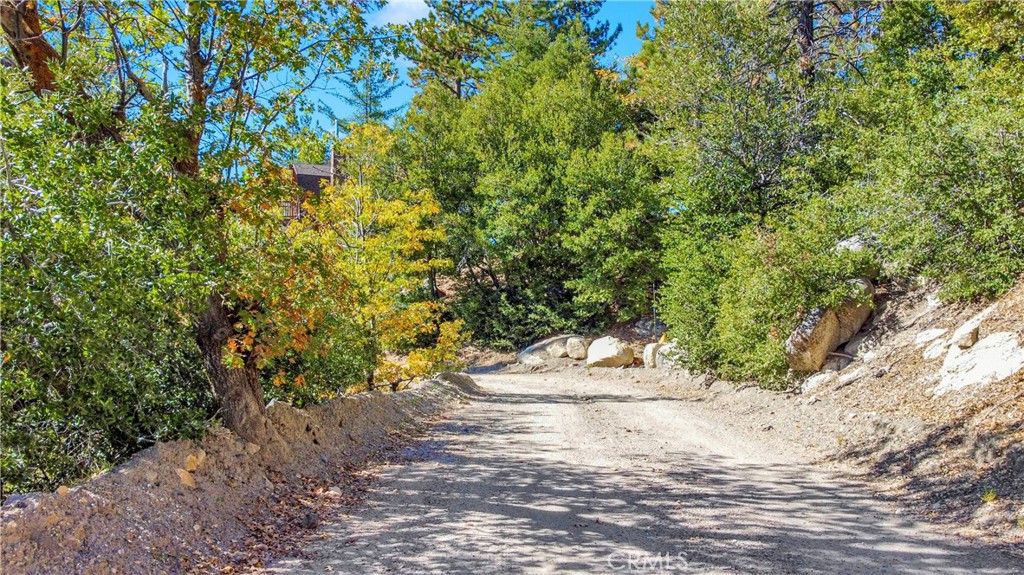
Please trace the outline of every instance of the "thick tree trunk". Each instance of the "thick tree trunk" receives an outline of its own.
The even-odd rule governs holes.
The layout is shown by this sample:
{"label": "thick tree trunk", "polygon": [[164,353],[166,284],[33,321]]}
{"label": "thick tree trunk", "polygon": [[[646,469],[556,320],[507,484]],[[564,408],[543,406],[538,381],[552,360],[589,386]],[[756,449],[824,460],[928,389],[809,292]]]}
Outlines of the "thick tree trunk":
{"label": "thick tree trunk", "polygon": [[212,293],[208,298],[207,309],[199,316],[196,326],[196,338],[225,426],[248,441],[265,445],[277,437],[266,416],[263,393],[259,380],[258,372],[254,365],[246,365],[242,367],[229,367],[224,364],[224,349],[229,337],[234,333],[232,315],[220,296]]}

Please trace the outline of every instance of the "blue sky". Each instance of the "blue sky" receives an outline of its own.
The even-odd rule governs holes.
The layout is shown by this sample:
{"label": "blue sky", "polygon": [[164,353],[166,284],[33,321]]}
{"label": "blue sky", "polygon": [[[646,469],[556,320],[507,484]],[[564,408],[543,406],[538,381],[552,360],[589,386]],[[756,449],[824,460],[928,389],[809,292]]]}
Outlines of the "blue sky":
{"label": "blue sky", "polygon": [[[636,26],[638,22],[650,24],[653,29],[653,19],[650,12],[654,5],[654,1],[644,0],[607,0],[599,13],[600,19],[609,21],[613,27],[617,24],[622,24],[622,32],[610,50],[609,58],[618,61],[634,54],[639,50],[641,42],[636,36]],[[409,23],[427,14],[427,8],[422,0],[392,0],[383,9],[369,17],[370,23],[379,25],[390,24]],[[318,99],[333,109],[338,116],[344,117],[350,115],[351,111],[347,105],[330,94],[344,89],[338,81],[329,81],[325,87],[310,95],[315,99]],[[387,105],[393,107],[404,105],[410,101],[415,92],[408,84],[406,72],[408,64],[404,62],[398,62],[401,72],[400,77],[404,84],[392,96]],[[318,113],[314,119],[326,128],[326,118]]]}

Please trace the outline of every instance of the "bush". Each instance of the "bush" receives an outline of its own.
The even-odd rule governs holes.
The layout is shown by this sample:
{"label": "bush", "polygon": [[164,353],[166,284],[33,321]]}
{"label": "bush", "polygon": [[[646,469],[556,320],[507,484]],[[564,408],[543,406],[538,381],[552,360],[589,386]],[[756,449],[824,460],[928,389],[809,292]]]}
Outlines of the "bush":
{"label": "bush", "polygon": [[723,376],[732,379],[758,379],[762,386],[779,388],[785,385],[788,367],[785,360],[784,343],[792,331],[808,312],[818,307],[834,307],[856,293],[848,280],[864,276],[874,277],[875,255],[861,235],[862,250],[838,248],[843,240],[854,237],[856,217],[845,217],[848,212],[839,207],[836,200],[821,200],[812,202],[772,230],[750,226],[724,246],[725,257],[731,265],[719,289],[720,311],[715,331],[720,352],[719,368]]}
{"label": "bush", "polygon": [[974,89],[914,104],[896,131],[884,125],[864,139],[871,144],[861,186],[848,192],[854,195],[866,213],[884,251],[884,257],[893,273],[904,275],[920,275],[941,280],[944,299],[992,298],[1009,289],[1024,270],[1024,157],[1024,98],[999,97],[997,91]]}
{"label": "bush", "polygon": [[717,365],[719,349],[714,333],[719,311],[719,287],[728,269],[728,263],[720,249],[722,240],[710,235],[684,234],[677,231],[666,233],[663,243],[666,247],[664,265],[668,278],[659,295],[664,319],[669,327],[669,336],[678,340],[682,348],[686,349],[685,362],[693,370],[713,370]]}
{"label": "bush", "polygon": [[[794,54],[761,51],[782,33],[788,38],[793,25],[785,11],[745,19],[763,6],[732,3],[659,6],[664,25],[641,54],[641,92],[658,114],[648,149],[668,174],[664,182],[677,203],[671,230],[663,239],[668,280],[661,294],[670,331],[689,352],[690,367],[711,370],[732,379],[758,379],[762,385],[779,386],[785,383],[784,341],[799,319],[812,308],[835,305],[851,295],[848,279],[882,268],[888,276],[923,275],[941,280],[945,299],[970,299],[999,296],[1024,274],[1024,101],[1018,83],[1024,68],[1024,43],[1014,34],[1022,15],[995,3],[889,3],[876,13],[845,14],[835,5],[814,17],[860,18],[830,56],[814,63],[819,72],[810,84],[789,76],[796,71]],[[838,73],[846,60],[833,58],[846,48],[858,54],[855,68]],[[860,251],[837,250],[839,242],[856,235],[868,248]]]}
{"label": "bush", "polygon": [[[198,436],[213,413],[212,399],[186,313],[198,283],[196,277],[175,260],[150,226],[175,225],[172,219],[160,217],[161,210],[174,211],[173,202],[145,196],[156,182],[168,180],[149,170],[162,167],[145,149],[112,143],[104,150],[66,144],[75,137],[58,115],[39,112],[17,115],[5,108],[2,122],[6,176],[2,208],[2,263],[0,324],[3,358],[0,409],[2,417],[0,469],[3,493],[52,489],[122,461],[137,450],[166,439]],[[161,224],[144,223],[137,215],[145,210]]]}
{"label": "bush", "polygon": [[765,387],[782,387],[786,381],[785,340],[806,313],[817,307],[835,306],[853,294],[848,279],[875,274],[875,252],[864,238],[862,250],[839,249],[840,242],[863,232],[861,219],[856,212],[834,200],[819,199],[812,202],[783,221],[772,220],[766,226],[748,225],[733,237],[721,239],[689,237],[674,244],[667,254],[669,280],[663,292],[665,316],[670,325],[670,336],[678,338],[687,353],[687,361],[691,368],[715,371],[726,379],[757,380]]}

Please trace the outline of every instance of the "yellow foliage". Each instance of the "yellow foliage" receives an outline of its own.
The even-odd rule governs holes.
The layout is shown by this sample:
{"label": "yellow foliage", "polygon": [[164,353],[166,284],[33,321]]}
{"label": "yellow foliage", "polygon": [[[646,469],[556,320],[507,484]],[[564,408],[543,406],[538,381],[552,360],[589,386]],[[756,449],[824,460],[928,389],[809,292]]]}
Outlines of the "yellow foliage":
{"label": "yellow foliage", "polygon": [[[394,138],[386,126],[351,126],[350,135],[340,143],[338,154],[345,159],[341,169],[349,176],[337,185],[325,187],[318,198],[308,199],[303,205],[304,217],[291,223],[286,231],[296,251],[310,255],[293,261],[280,288],[274,292],[282,304],[273,319],[279,331],[290,336],[278,349],[281,354],[288,349],[305,352],[311,343],[311,332],[333,314],[343,314],[362,328],[377,358],[376,380],[389,383],[417,378],[444,362],[451,362],[461,342],[460,323],[440,323],[441,308],[434,302],[416,301],[415,295],[430,270],[447,266],[447,262],[429,257],[427,245],[444,241],[444,230],[430,223],[442,209],[429,190],[405,189],[379,184],[376,178]],[[385,353],[410,347],[423,335],[438,332],[437,346],[412,351],[405,367],[384,360]],[[328,298],[297,301],[309,283]]]}

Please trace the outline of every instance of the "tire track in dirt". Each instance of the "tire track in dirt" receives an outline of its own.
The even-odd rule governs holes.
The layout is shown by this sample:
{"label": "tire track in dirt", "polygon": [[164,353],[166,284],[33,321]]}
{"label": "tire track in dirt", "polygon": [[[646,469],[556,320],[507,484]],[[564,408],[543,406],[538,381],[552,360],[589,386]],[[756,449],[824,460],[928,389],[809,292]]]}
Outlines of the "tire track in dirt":
{"label": "tire track in dirt", "polygon": [[496,374],[476,377],[488,392],[438,426],[411,451],[412,462],[381,469],[381,479],[365,505],[325,525],[303,558],[282,559],[265,570],[265,574],[359,573],[654,573],[1003,574],[1022,572],[1024,564],[1009,556],[943,536],[892,506],[873,499],[863,486],[837,477],[800,457],[722,428],[688,401],[653,394],[627,382],[556,373],[552,374]]}

